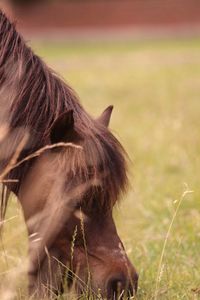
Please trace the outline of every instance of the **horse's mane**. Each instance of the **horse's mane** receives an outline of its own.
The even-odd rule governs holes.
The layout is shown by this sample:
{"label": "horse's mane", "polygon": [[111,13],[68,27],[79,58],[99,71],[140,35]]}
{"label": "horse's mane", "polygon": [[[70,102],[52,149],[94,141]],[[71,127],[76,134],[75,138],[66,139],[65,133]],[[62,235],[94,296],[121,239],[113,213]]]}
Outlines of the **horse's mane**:
{"label": "horse's mane", "polygon": [[[107,201],[116,201],[121,191],[125,189],[127,181],[125,152],[120,144],[114,136],[109,131],[87,114],[79,102],[78,98],[74,91],[60,78],[36,55],[32,51],[26,44],[23,39],[16,30],[14,24],[10,22],[4,13],[0,10],[0,110],[3,104],[5,111],[0,116],[0,125],[7,122],[11,131],[22,128],[19,135],[27,131],[31,134],[28,143],[24,148],[19,158],[20,159],[42,147],[49,143],[49,136],[51,127],[56,118],[64,111],[73,110],[74,114],[76,129],[86,139],[90,138],[86,151],[92,151],[98,158],[104,171],[109,173],[109,177],[106,188],[113,197],[108,197]],[[18,179],[19,183],[9,186],[17,195],[21,182],[28,171],[32,161],[28,161],[9,173],[9,179]],[[0,172],[5,164],[0,157]],[[98,159],[93,155],[94,160]],[[22,137],[18,135],[18,140]],[[105,204],[102,200],[102,206]]]}

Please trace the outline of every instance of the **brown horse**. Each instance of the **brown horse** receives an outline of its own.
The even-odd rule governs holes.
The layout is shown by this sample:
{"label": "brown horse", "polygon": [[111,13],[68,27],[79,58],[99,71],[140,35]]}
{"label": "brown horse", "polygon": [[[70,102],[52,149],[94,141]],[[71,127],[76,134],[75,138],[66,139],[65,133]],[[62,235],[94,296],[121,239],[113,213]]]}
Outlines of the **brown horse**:
{"label": "brown horse", "polygon": [[113,299],[118,293],[122,295],[126,291],[129,295],[133,295],[137,287],[138,276],[127,256],[117,232],[112,216],[113,207],[127,186],[127,178],[126,155],[121,145],[108,129],[112,108],[108,107],[98,119],[92,118],[80,104],[74,91],[51,70],[46,65],[25,43],[23,39],[16,31],[15,27],[0,10],[0,166],[1,179],[4,184],[1,203],[1,216],[4,217],[9,194],[5,192],[5,186],[17,196],[22,206],[29,237],[29,244],[30,266],[28,274],[29,278],[29,292],[40,298],[47,296],[54,296],[63,292],[63,283],[66,282],[80,294],[85,291]]}

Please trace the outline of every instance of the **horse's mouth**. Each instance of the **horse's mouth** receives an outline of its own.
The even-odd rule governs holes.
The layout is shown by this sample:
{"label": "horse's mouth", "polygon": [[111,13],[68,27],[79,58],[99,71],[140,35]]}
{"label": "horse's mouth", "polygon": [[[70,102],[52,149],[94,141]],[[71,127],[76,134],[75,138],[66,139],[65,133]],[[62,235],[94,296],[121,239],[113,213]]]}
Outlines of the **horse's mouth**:
{"label": "horse's mouth", "polygon": [[85,282],[79,278],[76,274],[69,270],[67,274],[67,281],[68,289],[75,293],[79,296],[83,296],[89,299],[90,297],[99,299],[116,300],[116,299],[121,300],[133,299],[135,296],[137,292],[138,286],[138,277],[132,282],[133,283],[128,285],[117,281],[110,286],[104,287],[103,289],[99,288],[93,288],[91,282],[89,283]]}

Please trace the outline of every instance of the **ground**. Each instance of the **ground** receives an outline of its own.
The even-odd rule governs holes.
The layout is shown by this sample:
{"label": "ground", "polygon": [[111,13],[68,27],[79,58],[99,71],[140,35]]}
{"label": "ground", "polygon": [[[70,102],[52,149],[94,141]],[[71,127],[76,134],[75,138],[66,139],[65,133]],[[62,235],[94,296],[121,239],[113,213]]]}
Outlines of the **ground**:
{"label": "ground", "polygon": [[[45,59],[77,92],[85,108],[94,116],[98,116],[107,105],[114,104],[114,109],[110,127],[124,146],[130,158],[130,181],[131,185],[129,192],[115,210],[115,218],[118,230],[129,255],[140,275],[139,287],[137,299],[145,300],[180,299],[200,299],[200,257],[199,253],[200,245],[200,206],[199,202],[200,194],[199,178],[200,162],[200,116],[200,39],[183,39],[177,40],[164,39],[157,40],[113,42],[60,42],[56,43],[37,41],[31,44],[35,51]],[[4,229],[3,242],[0,249],[0,285],[1,300],[13,299],[13,292],[16,286],[17,299],[24,299],[26,292],[26,277],[24,270],[26,265],[27,239],[20,208],[14,197],[10,204]]]}

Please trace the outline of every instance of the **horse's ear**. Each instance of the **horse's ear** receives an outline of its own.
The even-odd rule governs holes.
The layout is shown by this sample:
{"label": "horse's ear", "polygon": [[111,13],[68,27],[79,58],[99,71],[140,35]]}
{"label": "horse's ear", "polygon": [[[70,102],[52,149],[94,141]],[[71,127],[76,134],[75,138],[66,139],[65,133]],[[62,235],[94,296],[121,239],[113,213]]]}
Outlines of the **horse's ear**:
{"label": "horse's ear", "polygon": [[105,109],[101,115],[97,120],[99,122],[105,126],[106,127],[108,127],[110,122],[111,114],[112,114],[113,106],[111,106],[113,105],[109,106]]}
{"label": "horse's ear", "polygon": [[82,140],[81,136],[75,131],[74,126],[74,121],[73,110],[68,110],[60,115],[54,122],[51,128],[50,137],[51,143],[53,144],[61,142],[72,142],[77,143],[81,141],[79,140]]}

